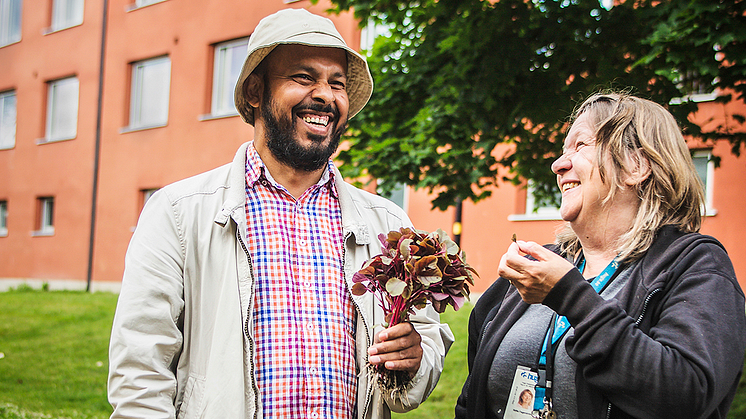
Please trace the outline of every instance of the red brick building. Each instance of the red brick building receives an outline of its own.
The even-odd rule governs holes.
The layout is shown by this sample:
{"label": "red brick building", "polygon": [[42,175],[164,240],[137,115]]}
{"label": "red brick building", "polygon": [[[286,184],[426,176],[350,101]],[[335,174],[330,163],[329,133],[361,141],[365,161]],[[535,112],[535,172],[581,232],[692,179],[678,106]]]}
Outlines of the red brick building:
{"label": "red brick building", "polygon": [[[232,105],[232,87],[246,51],[246,41],[261,18],[284,7],[307,8],[320,15],[330,4],[323,2],[313,7],[309,1],[267,0],[108,0],[95,2],[80,0],[0,0],[0,247],[0,289],[23,282],[37,286],[46,281],[53,288],[86,288],[89,279],[92,289],[116,289],[121,279],[125,251],[142,205],[150,192],[171,182],[228,163],[239,145],[252,138],[252,128],[241,121]],[[475,291],[484,290],[494,278],[498,261],[512,235],[548,243],[559,221],[551,209],[534,213],[527,191],[505,184],[494,190],[493,197],[476,205],[464,204],[461,242],[470,262],[482,275]],[[694,145],[707,178],[710,204],[703,231],[719,238],[730,252],[742,284],[746,284],[746,248],[739,241],[746,233],[746,157],[734,158],[726,144]],[[402,203],[419,229],[451,228],[453,212],[430,211],[429,197],[422,192],[408,191]],[[342,35],[352,47],[359,47],[362,37],[350,13],[332,17]],[[723,118],[722,104],[704,103],[700,117]],[[708,170],[707,153],[722,157],[721,168]]]}

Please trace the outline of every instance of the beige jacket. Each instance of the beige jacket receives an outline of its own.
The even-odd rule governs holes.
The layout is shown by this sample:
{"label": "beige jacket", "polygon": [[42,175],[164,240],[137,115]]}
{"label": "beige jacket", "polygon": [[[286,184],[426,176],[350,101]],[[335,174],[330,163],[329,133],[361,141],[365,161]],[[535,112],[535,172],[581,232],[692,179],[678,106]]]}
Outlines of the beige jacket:
{"label": "beige jacket", "polygon": [[[109,356],[108,397],[114,409],[111,418],[262,418],[254,374],[254,357],[251,321],[253,294],[253,276],[246,246],[245,180],[245,143],[238,151],[232,163],[165,187],[150,198],[142,213],[126,254],[124,278],[112,329]],[[406,397],[383,395],[371,381],[366,368],[368,346],[372,344],[372,327],[383,322],[383,315],[371,294],[352,297],[358,312],[357,344],[358,394],[358,418],[389,418],[390,410],[401,412],[413,409],[425,400],[435,386],[442,371],[444,357],[454,338],[448,326],[439,323],[439,315],[429,306],[410,318],[422,339],[423,357],[420,368]],[[367,259],[381,253],[377,234],[411,225],[406,213],[389,201],[352,187],[336,172],[336,179],[342,213],[345,245],[344,262],[345,279],[350,289],[352,276]]]}

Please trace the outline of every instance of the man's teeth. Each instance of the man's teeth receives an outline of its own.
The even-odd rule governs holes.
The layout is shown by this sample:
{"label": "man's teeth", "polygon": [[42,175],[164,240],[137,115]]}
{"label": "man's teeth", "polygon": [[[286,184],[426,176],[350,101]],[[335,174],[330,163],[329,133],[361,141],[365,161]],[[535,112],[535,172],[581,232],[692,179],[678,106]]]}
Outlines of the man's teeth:
{"label": "man's teeth", "polygon": [[562,185],[562,190],[563,192],[575,187],[579,186],[581,184],[578,182],[569,182]]}
{"label": "man's teeth", "polygon": [[328,117],[312,116],[304,116],[303,119],[304,122],[326,126],[328,125],[329,119]]}

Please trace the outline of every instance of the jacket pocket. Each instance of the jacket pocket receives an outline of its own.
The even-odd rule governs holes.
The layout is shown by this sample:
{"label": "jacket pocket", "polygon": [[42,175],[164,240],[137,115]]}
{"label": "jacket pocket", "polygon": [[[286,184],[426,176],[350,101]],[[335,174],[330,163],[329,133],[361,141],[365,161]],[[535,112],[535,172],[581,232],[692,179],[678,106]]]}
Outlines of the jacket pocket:
{"label": "jacket pocket", "polygon": [[177,410],[177,419],[193,419],[199,417],[199,413],[202,409],[202,401],[204,393],[204,378],[198,378],[190,375],[187,380],[182,401]]}

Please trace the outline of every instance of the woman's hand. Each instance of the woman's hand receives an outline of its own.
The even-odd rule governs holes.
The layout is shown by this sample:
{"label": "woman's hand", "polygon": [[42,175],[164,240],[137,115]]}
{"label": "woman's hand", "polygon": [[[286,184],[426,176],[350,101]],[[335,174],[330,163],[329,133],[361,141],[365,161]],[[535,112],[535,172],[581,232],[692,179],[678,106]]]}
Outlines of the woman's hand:
{"label": "woman's hand", "polygon": [[[502,257],[498,269],[498,274],[512,283],[516,288],[525,302],[531,304],[542,303],[548,293],[562,277],[574,267],[571,263],[553,252],[534,242],[527,242],[519,240],[510,244],[507,251]],[[523,256],[528,255],[536,259],[535,261]]]}

